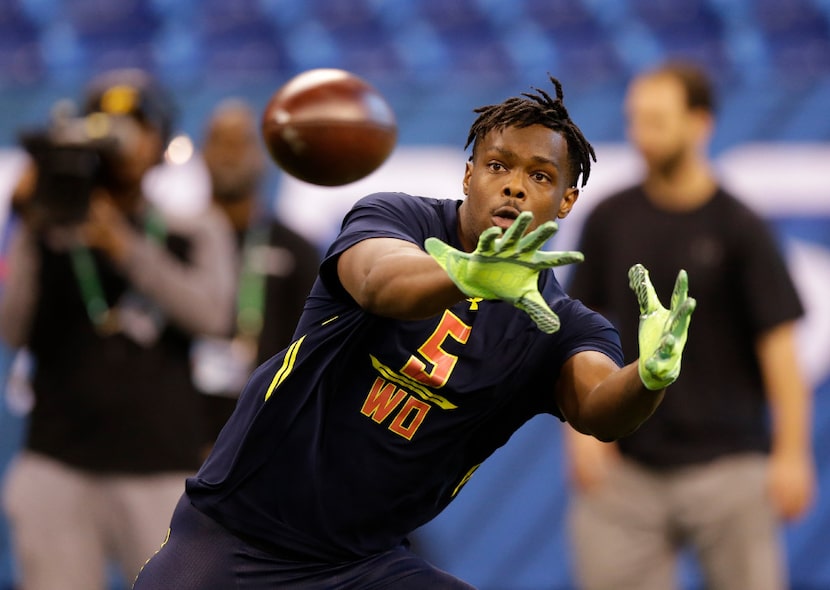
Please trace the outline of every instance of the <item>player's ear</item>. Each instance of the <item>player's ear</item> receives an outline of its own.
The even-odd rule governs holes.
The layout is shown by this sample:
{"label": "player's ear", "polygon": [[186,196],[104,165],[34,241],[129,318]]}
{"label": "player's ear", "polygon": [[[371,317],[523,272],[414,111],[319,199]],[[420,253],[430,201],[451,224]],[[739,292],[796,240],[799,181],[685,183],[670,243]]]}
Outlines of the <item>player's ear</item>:
{"label": "player's ear", "polygon": [[579,189],[575,187],[569,187],[565,192],[559,206],[559,211],[557,217],[561,219],[565,218],[570,212],[578,198],[579,194]]}
{"label": "player's ear", "polygon": [[463,178],[463,191],[464,195],[469,195],[469,186],[472,173],[473,164],[470,160],[466,162],[465,172]]}

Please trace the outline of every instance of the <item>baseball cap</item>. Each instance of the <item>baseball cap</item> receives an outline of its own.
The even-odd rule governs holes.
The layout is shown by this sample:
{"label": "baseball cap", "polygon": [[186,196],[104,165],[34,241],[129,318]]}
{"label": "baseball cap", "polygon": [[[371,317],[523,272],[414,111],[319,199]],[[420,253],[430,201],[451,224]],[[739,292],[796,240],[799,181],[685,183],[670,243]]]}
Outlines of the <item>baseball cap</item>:
{"label": "baseball cap", "polygon": [[170,96],[153,77],[143,70],[128,68],[105,72],[93,79],[87,87],[84,108],[86,114],[100,112],[112,115],[123,115],[130,116],[159,130],[165,141],[169,141],[173,128],[175,113],[175,106]]}

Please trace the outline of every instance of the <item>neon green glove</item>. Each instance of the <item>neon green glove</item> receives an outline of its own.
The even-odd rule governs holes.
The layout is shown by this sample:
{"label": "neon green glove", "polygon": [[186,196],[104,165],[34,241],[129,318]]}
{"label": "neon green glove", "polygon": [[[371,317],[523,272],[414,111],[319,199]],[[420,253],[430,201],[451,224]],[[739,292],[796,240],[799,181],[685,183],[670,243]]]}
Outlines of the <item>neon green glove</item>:
{"label": "neon green glove", "polygon": [[554,333],[560,328],[559,318],[549,307],[538,290],[538,276],[540,271],[548,268],[583,261],[583,255],[577,251],[553,252],[539,250],[558,229],[556,222],[548,221],[529,233],[524,235],[533,218],[531,212],[522,212],[502,236],[502,230],[497,227],[488,228],[480,235],[477,247],[473,253],[462,252],[433,237],[426,239],[425,249],[447,273],[456,286],[467,296],[505,301],[526,312],[543,332]]}
{"label": "neon green glove", "polygon": [[679,270],[673,291],[669,310],[663,307],[650,280],[648,270],[639,263],[630,268],[628,273],[630,286],[637,296],[640,309],[639,336],[639,375],[646,388],[652,390],[659,390],[673,383],[679,377],[682,352],[686,343],[690,317],[696,306],[696,300],[688,296],[688,278],[685,270]]}

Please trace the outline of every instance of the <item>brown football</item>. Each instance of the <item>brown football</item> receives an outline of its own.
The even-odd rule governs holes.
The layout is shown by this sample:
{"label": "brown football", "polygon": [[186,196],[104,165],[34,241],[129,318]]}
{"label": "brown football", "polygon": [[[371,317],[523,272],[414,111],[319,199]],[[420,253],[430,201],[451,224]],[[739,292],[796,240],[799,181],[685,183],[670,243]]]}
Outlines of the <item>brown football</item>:
{"label": "brown football", "polygon": [[264,141],[275,163],[286,172],[303,181],[321,186],[339,186],[359,180],[376,170],[391,154],[397,139],[397,125],[394,112],[380,92],[363,79],[345,70],[324,68],[309,70],[292,78],[273,94],[264,110],[261,128]]}

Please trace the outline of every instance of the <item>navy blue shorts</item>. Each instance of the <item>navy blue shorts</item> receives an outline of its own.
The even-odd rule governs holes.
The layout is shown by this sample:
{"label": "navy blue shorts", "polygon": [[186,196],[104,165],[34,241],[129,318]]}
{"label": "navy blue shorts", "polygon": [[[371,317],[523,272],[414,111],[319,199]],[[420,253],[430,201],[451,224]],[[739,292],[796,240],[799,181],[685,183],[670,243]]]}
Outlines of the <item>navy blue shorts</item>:
{"label": "navy blue shorts", "polygon": [[254,590],[292,589],[313,590],[351,589],[370,590],[388,588],[399,590],[445,589],[450,590],[475,590],[471,586],[436,568],[403,546],[353,562],[334,564],[288,561],[256,547],[234,535],[192,506],[187,496],[183,496],[173,514],[169,536],[162,547],[144,566],[134,583],[133,590]]}

